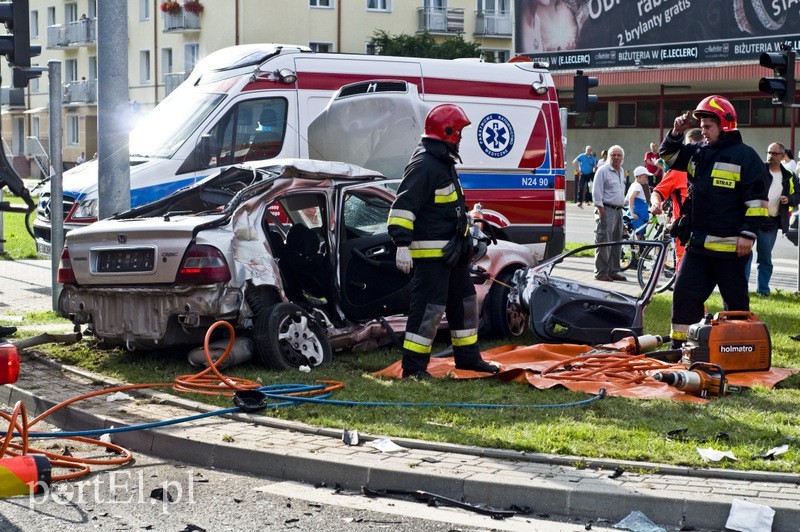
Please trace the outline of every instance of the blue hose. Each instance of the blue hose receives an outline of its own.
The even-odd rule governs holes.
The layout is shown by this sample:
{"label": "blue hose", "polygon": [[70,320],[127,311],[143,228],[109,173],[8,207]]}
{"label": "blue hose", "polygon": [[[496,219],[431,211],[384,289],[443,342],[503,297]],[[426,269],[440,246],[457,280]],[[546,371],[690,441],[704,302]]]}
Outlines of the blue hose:
{"label": "blue hose", "polygon": [[[545,404],[492,404],[470,403],[425,403],[403,402],[370,402],[348,401],[325,399],[332,394],[325,394],[317,398],[290,396],[284,394],[313,391],[323,389],[326,385],[288,384],[266,385],[257,389],[267,398],[284,402],[269,404],[265,404],[263,408],[278,408],[305,403],[340,406],[399,407],[481,408],[488,409],[511,408],[561,408],[585,405],[606,397],[606,388],[601,388],[598,394],[588,399],[569,403]],[[28,432],[28,438],[43,438],[84,437],[127,432],[155,428],[227,414],[239,412],[240,408],[236,407],[157,422],[115,428],[62,432]],[[15,432],[14,437],[20,437],[19,433]],[[3,437],[7,432],[0,432]]]}

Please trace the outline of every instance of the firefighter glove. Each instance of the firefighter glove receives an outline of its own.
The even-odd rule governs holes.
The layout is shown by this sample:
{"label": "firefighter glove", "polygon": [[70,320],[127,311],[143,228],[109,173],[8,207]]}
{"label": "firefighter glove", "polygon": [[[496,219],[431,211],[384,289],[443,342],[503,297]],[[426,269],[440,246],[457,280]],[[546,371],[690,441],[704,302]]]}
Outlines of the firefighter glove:
{"label": "firefighter glove", "polygon": [[410,273],[413,266],[413,261],[411,257],[410,252],[408,247],[402,246],[404,247],[397,247],[396,256],[396,263],[397,269],[401,271],[406,274]]}

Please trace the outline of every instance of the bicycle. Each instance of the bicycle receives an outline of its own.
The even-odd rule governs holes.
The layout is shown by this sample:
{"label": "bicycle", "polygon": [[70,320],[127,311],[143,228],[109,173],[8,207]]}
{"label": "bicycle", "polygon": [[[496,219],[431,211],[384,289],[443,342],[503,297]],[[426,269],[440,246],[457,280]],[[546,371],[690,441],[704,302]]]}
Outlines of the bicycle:
{"label": "bicycle", "polygon": [[[660,238],[665,229],[667,219],[669,219],[671,211],[671,203],[668,199],[664,204],[664,216],[663,220],[655,215],[651,215],[647,223],[637,231],[633,226],[633,219],[628,208],[623,214],[623,239],[631,241],[642,240],[655,240]],[[622,246],[620,264],[622,271],[626,270],[632,267],[638,268],[641,253],[640,246],[633,244],[627,244]]]}
{"label": "bicycle", "polygon": [[[656,285],[655,292],[661,293],[672,288],[675,282],[677,271],[677,256],[675,240],[669,233],[666,222],[657,221],[657,216],[652,215],[651,220],[655,227],[653,236],[651,238],[649,229],[647,239],[661,240],[667,242],[666,253],[663,266]],[[655,261],[658,256],[658,249],[649,247],[642,252],[638,260],[637,277],[640,287],[644,288],[650,280]],[[671,204],[668,209],[665,203],[665,219],[670,219]]]}

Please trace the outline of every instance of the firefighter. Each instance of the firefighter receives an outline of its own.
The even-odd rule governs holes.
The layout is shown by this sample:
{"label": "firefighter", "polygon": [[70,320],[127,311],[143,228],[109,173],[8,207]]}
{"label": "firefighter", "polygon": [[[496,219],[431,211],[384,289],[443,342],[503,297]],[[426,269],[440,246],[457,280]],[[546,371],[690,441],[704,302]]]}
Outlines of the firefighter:
{"label": "firefighter", "polygon": [[737,127],[736,112],[730,102],[722,96],[712,95],[702,100],[692,115],[700,121],[704,141],[682,145],[683,134],[691,125],[689,111],[676,118],[672,129],[665,137],[660,148],[661,156],[670,168],[687,172],[690,204],[688,211],[690,235],[674,288],[672,311],[672,345],[677,349],[686,339],[689,325],[700,321],[704,313],[704,303],[717,285],[728,310],[749,310],[748,280],[745,271],[758,230],[766,215],[765,165],[755,151],[744,143]]}
{"label": "firefighter", "polygon": [[413,269],[411,304],[402,351],[403,378],[430,379],[427,370],[432,344],[442,317],[446,311],[456,368],[496,374],[499,368],[482,360],[478,343],[478,310],[476,294],[468,269],[472,256],[472,242],[468,235],[469,225],[464,195],[455,167],[458,155],[462,129],[471,124],[465,113],[458,105],[442,104],[431,109],[425,120],[424,133],[406,168],[388,219],[388,231],[397,247],[396,264],[398,269],[407,274]]}

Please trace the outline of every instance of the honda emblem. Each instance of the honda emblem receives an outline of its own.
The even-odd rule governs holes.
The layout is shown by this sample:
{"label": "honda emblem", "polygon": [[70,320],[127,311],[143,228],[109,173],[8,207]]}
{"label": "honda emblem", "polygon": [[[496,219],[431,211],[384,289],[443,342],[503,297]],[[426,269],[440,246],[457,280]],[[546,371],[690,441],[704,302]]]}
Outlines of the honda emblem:
{"label": "honda emblem", "polygon": [[117,238],[118,238],[118,242],[121,244],[125,244],[127,241],[127,236],[123,234],[119,234]]}

